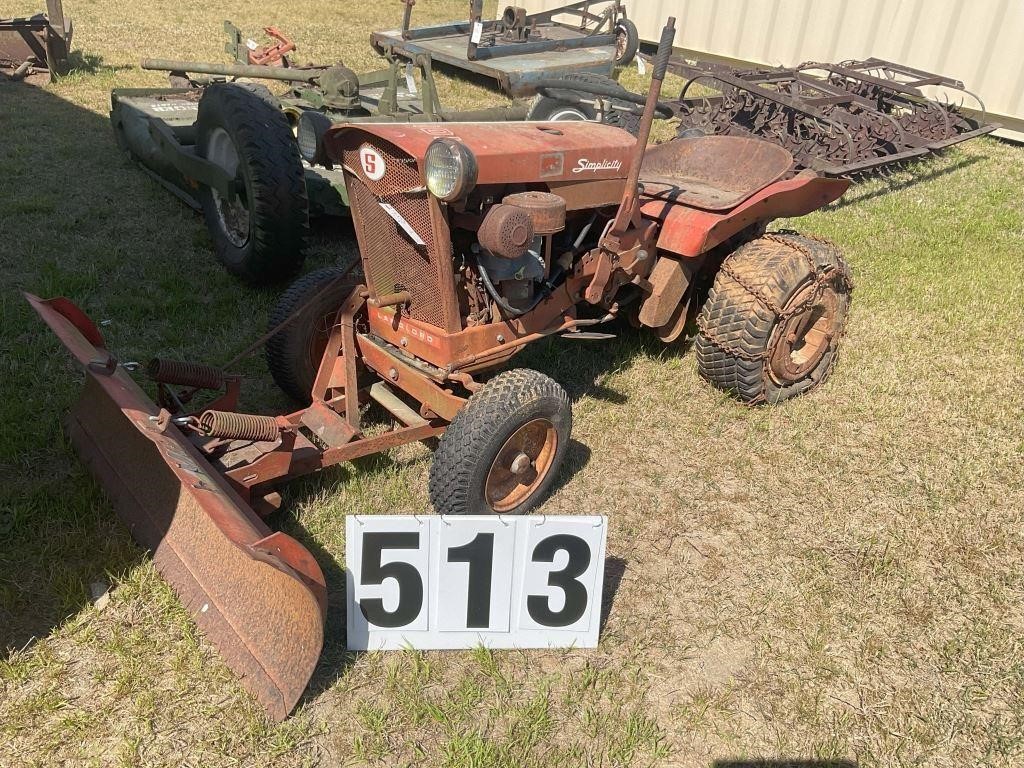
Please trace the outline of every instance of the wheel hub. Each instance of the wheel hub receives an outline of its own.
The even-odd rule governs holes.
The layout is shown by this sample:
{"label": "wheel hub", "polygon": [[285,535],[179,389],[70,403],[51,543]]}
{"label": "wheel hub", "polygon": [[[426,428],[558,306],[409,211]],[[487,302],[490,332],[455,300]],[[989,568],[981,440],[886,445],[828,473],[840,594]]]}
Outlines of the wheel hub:
{"label": "wheel hub", "polygon": [[511,472],[515,475],[522,475],[529,470],[533,468],[533,461],[526,453],[519,453],[510,465]]}
{"label": "wheel hub", "polygon": [[572,107],[565,107],[553,113],[548,119],[551,121],[587,121],[588,117],[579,109]]}
{"label": "wheel hub", "polygon": [[[247,244],[250,234],[250,212],[241,196],[226,198],[216,190],[211,190],[220,227],[230,242],[240,249]],[[218,127],[210,133],[206,149],[206,159],[220,167],[235,179],[240,181],[239,166],[239,156],[233,140],[225,129]]]}
{"label": "wheel hub", "polygon": [[496,513],[506,512],[524,503],[543,482],[551,469],[558,445],[558,437],[554,425],[548,419],[538,418],[525,424],[509,437],[494,458],[485,483],[484,495],[487,503]]}
{"label": "wheel hub", "polygon": [[[826,285],[818,297],[802,310],[778,325],[773,333],[773,338],[769,347],[768,372],[777,383],[784,386],[804,378],[815,370],[831,346],[839,330],[839,300],[834,288]],[[815,289],[815,284],[810,284],[793,296],[786,308],[798,306],[809,300]]]}
{"label": "wheel hub", "polygon": [[619,31],[616,36],[616,51],[615,55],[616,61],[620,61],[623,57],[627,48],[628,40],[625,31]]}

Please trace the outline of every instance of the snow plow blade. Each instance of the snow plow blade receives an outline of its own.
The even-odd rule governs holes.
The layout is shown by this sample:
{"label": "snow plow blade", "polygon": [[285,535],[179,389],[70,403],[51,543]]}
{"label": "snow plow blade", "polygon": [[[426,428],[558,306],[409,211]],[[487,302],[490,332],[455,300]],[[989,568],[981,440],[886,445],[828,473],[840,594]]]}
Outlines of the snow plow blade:
{"label": "snow plow blade", "polygon": [[152,552],[156,566],[229,666],[277,722],[284,719],[295,706],[310,680],[322,650],[326,594],[323,572],[311,554],[291,536],[270,530],[184,435],[148,397],[106,349],[98,329],[78,307],[64,297],[45,301],[26,293],[27,300],[86,371],[86,386],[67,421],[68,433],[79,455],[102,486],[137,542]]}

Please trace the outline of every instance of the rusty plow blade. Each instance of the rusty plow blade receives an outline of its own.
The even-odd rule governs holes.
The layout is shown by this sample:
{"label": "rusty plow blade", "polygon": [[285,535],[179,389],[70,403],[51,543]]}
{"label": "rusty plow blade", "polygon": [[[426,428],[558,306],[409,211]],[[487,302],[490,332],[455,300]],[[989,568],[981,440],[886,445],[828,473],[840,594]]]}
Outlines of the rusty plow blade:
{"label": "rusty plow blade", "polygon": [[285,718],[295,706],[312,675],[322,649],[326,591],[323,573],[311,554],[289,535],[271,531],[174,425],[110,355],[96,326],[68,299],[45,300],[26,294],[28,301],[86,371],[86,385],[66,424],[77,452],[103,487],[137,542],[152,551],[156,567],[172,587],[228,665],[277,722]]}

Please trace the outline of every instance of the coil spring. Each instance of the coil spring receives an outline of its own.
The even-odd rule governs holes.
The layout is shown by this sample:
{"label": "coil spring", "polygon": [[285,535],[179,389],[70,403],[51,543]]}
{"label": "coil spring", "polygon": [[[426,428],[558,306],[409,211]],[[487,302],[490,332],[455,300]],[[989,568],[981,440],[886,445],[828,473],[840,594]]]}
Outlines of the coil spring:
{"label": "coil spring", "polygon": [[269,442],[277,440],[280,435],[280,430],[274,417],[254,415],[217,411],[206,411],[199,418],[199,427],[203,434],[212,437],[233,440],[244,440],[258,442]]}
{"label": "coil spring", "polygon": [[198,363],[178,361],[158,358],[154,358],[147,365],[146,371],[150,379],[160,383],[214,390],[221,389],[224,383],[224,372],[214,367]]}

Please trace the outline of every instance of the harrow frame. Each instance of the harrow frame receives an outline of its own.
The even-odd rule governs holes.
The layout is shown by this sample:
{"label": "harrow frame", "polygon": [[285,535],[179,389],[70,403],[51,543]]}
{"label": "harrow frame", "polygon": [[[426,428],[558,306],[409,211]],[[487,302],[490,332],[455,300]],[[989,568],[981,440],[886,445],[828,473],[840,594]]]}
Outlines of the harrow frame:
{"label": "harrow frame", "polygon": [[[776,142],[793,153],[799,168],[809,168],[829,176],[855,176],[935,153],[950,146],[997,130],[999,126],[986,122],[984,103],[958,80],[876,58],[835,64],[808,62],[795,67],[740,70],[704,61],[691,62],[673,57],[669,69],[687,79],[678,99],[669,103],[680,122],[680,135],[690,135],[695,132],[753,137]],[[975,101],[979,117],[968,116],[959,106],[928,99],[923,90],[926,86],[955,91]],[[719,92],[713,96],[689,96],[693,85],[703,85]]]}

